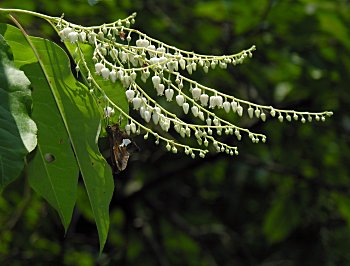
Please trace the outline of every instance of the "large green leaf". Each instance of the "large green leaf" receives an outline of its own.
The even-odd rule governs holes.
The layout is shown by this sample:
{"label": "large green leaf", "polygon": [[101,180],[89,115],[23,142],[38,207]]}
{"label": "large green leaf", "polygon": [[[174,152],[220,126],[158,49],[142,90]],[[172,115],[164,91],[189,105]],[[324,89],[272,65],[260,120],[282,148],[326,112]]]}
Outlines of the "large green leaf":
{"label": "large green leaf", "polygon": [[9,183],[19,176],[24,166],[24,157],[36,147],[37,143],[36,133],[37,129],[35,123],[29,116],[31,104],[31,92],[29,87],[30,82],[24,73],[15,67],[12,61],[12,55],[11,50],[1,34],[0,37],[0,122],[1,126],[0,131],[0,191]]}
{"label": "large green leaf", "polygon": [[34,158],[29,164],[28,171],[29,181],[31,186],[36,192],[47,200],[57,211],[66,230],[70,223],[76,199],[76,190],[79,171],[74,154],[71,148],[68,135],[52,94],[50,89],[50,85],[45,77],[42,69],[35,56],[34,52],[21,32],[15,27],[2,24],[0,30],[8,41],[13,51],[16,66],[24,70],[31,82],[33,89],[33,109],[32,118],[36,121],[38,128],[38,146]]}
{"label": "large green leaf", "polygon": [[52,94],[50,89],[50,85],[45,77],[43,72],[32,49],[21,32],[16,28],[11,26],[1,25],[0,29],[8,40],[13,50],[15,65],[25,71],[32,84],[33,90],[33,103],[34,107],[32,115],[38,126],[38,145],[36,153],[33,159],[29,164],[28,173],[30,185],[37,193],[45,198],[56,210],[57,210],[66,231],[70,223],[76,199],[76,190],[79,171],[74,154],[71,148],[68,135]]}
{"label": "large green leaf", "polygon": [[[69,59],[63,50],[55,44],[49,41],[38,38],[30,37],[30,41],[32,45],[38,53],[40,66],[44,74],[41,78],[45,79],[57,107],[76,157],[76,160],[83,178],[94,216],[96,222],[100,240],[100,248],[102,249],[107,238],[109,223],[109,205],[113,191],[113,180],[110,168],[100,153],[96,141],[96,137],[100,121],[100,114],[97,106],[87,87],[78,82],[71,73]],[[46,105],[42,102],[44,110],[50,109],[51,105]],[[56,192],[65,192],[61,186],[56,188]],[[67,141],[62,137],[63,142]],[[31,66],[25,66],[26,69]]]}
{"label": "large green leaf", "polygon": [[41,59],[41,63],[48,80],[51,85],[51,89],[64,122],[82,175],[96,222],[100,240],[100,248],[102,249],[107,238],[109,225],[109,204],[113,194],[114,184],[111,169],[100,153],[96,141],[96,137],[100,122],[100,116],[96,104],[87,87],[76,81],[70,70],[69,58],[61,48],[55,44],[49,41],[37,38],[30,38]]}

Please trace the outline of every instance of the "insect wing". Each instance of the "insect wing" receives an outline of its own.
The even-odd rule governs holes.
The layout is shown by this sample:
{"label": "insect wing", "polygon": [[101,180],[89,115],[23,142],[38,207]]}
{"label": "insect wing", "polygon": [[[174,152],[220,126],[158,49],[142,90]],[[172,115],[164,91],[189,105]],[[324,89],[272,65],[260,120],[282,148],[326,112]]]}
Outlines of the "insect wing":
{"label": "insect wing", "polygon": [[114,125],[105,127],[109,137],[111,157],[111,162],[113,170],[117,173],[124,170],[127,166],[128,161],[130,154],[134,152],[139,150],[138,146],[134,142],[130,140],[129,135],[119,129],[119,124]]}
{"label": "insect wing", "polygon": [[116,164],[117,167],[119,171],[124,171],[127,166],[128,160],[130,156],[129,152],[128,152],[126,147],[122,147],[115,145],[113,148],[114,157]]}

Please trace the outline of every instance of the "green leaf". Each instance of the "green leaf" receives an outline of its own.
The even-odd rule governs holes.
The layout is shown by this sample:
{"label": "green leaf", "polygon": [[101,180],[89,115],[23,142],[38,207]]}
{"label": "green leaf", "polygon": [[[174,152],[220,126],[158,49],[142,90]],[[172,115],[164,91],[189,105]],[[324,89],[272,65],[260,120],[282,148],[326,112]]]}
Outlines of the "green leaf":
{"label": "green leaf", "polygon": [[38,38],[30,37],[30,42],[37,52],[40,59],[39,62],[45,78],[50,87],[50,92],[55,100],[55,105],[58,107],[59,113],[69,137],[70,143],[74,151],[79,168],[83,178],[98,230],[100,241],[100,249],[102,250],[107,238],[109,223],[109,205],[113,192],[114,185],[110,167],[99,152],[96,139],[100,123],[100,114],[97,106],[87,87],[78,82],[71,73],[69,59],[65,52],[58,46],[50,41]]}
{"label": "green leaf", "polygon": [[100,114],[97,106],[87,87],[78,82],[71,73],[69,59],[65,52],[57,45],[49,41],[37,38],[30,38],[38,53],[41,59],[41,64],[50,84],[55,99],[68,133],[85,185],[97,226],[100,242],[100,249],[102,250],[107,238],[109,225],[109,204],[113,194],[114,184],[110,167],[100,153],[96,141],[96,137],[100,123]]}
{"label": "green leaf", "polygon": [[21,32],[16,28],[11,26],[1,25],[0,30],[8,40],[12,48],[15,60],[15,64],[25,72],[31,82],[33,89],[32,97],[34,107],[32,117],[36,122],[38,127],[38,146],[34,157],[28,166],[28,175],[30,184],[33,189],[50,203],[57,211],[60,217],[65,230],[67,230],[71,219],[76,199],[76,190],[79,172],[74,154],[71,148],[69,138],[63,122],[50,89],[50,85],[45,77],[42,69],[35,56],[34,52]]}
{"label": "green leaf", "polygon": [[266,215],[263,228],[264,233],[268,240],[272,243],[278,242],[286,238],[289,234],[298,224],[300,220],[300,216],[299,209],[293,201],[288,195],[283,198],[277,198],[275,202],[271,208]]}
{"label": "green leaf", "polygon": [[350,228],[350,199],[346,196],[343,195],[339,193],[335,193],[335,191],[332,195],[332,197],[334,200],[337,206],[339,212],[346,222],[349,228]]}
{"label": "green leaf", "polygon": [[37,144],[37,140],[36,136],[37,128],[35,123],[29,116],[31,101],[31,92],[29,87],[30,82],[24,73],[15,67],[12,61],[12,55],[11,50],[1,34],[0,36],[0,122],[1,126],[0,133],[0,192],[7,185],[19,176],[24,166],[24,157],[35,148]]}
{"label": "green leaf", "polygon": [[33,101],[34,109],[32,115],[38,126],[38,145],[36,153],[28,168],[28,173],[30,185],[36,192],[47,200],[57,211],[60,217],[65,230],[67,230],[71,219],[76,199],[76,189],[79,171],[74,154],[71,148],[68,135],[52,94],[48,83],[32,49],[20,31],[14,27],[8,26],[7,28],[1,27],[1,31],[5,31],[5,35],[12,47],[16,65],[25,71],[32,84],[33,90]]}

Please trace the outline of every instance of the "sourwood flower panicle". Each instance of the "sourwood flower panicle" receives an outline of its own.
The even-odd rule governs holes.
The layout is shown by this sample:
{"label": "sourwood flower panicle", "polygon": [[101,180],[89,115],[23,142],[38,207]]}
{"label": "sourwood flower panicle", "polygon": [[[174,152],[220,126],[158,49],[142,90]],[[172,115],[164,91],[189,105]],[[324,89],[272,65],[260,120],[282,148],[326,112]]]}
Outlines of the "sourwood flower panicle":
{"label": "sourwood flower panicle", "polygon": [[[167,150],[176,153],[181,150],[194,159],[197,154],[201,159],[211,150],[218,152],[224,152],[230,155],[238,155],[238,148],[220,140],[222,134],[227,135],[227,142],[240,141],[245,134],[253,143],[266,142],[266,136],[262,134],[253,132],[232,122],[245,115],[251,119],[260,119],[264,122],[269,118],[274,118],[281,122],[288,121],[299,121],[303,123],[315,121],[325,121],[327,117],[331,116],[333,112],[311,112],[280,109],[247,101],[206,86],[188,77],[200,68],[205,74],[217,68],[226,69],[235,66],[244,62],[247,58],[251,58],[255,50],[255,46],[232,55],[203,55],[182,50],[152,38],[141,32],[130,27],[135,21],[136,13],[127,18],[99,26],[84,27],[70,23],[61,18],[56,21],[57,28],[61,40],[76,45],[78,56],[73,57],[77,65],[76,70],[84,74],[92,92],[99,91],[107,105],[103,110],[104,117],[109,118],[115,115],[115,111],[128,121],[125,127],[126,134],[140,134],[142,130],[146,132],[143,138],[148,139],[150,134],[154,137],[156,144],[163,142]],[[107,96],[102,85],[95,77],[101,76],[103,80],[117,86],[122,85],[125,91],[125,97],[134,111],[130,114],[119,105],[119,101],[114,101]],[[82,44],[91,46],[93,53],[92,58],[86,57]],[[198,145],[189,144],[183,138],[194,138]],[[171,137],[169,137],[172,128],[181,138]],[[153,129],[156,125],[164,134],[156,133]]]}

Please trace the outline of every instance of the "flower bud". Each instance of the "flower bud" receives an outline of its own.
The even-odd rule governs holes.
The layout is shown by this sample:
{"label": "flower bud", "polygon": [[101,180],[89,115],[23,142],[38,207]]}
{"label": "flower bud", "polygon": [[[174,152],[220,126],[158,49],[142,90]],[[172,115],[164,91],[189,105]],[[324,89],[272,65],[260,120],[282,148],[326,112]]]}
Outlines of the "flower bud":
{"label": "flower bud", "polygon": [[247,110],[249,117],[252,118],[253,116],[254,109],[250,106]]}
{"label": "flower bud", "polygon": [[151,112],[149,110],[145,110],[144,115],[144,119],[147,123],[150,122],[151,116]]}
{"label": "flower bud", "polygon": [[233,111],[234,112],[238,111],[237,110],[238,105],[236,101],[233,100],[231,103],[231,107]]}
{"label": "flower bud", "polygon": [[159,117],[159,113],[155,112],[153,112],[152,117],[152,119],[155,125],[157,125],[159,121],[160,115]]}
{"label": "flower bud", "polygon": [[242,116],[243,114],[243,108],[239,105],[237,108],[237,112],[239,116]]}
{"label": "flower bud", "polygon": [[180,66],[183,71],[186,67],[186,62],[182,57],[179,61]]}
{"label": "flower bud", "polygon": [[223,107],[227,114],[228,112],[229,114],[229,112],[231,108],[231,104],[227,101],[226,100],[223,104]]}
{"label": "flower bud", "polygon": [[278,120],[281,122],[283,122],[283,116],[280,114],[279,113]]}
{"label": "flower bud", "polygon": [[118,57],[118,53],[119,53],[117,49],[113,48],[110,52],[110,54],[113,60],[115,61]]}
{"label": "flower bud", "polygon": [[130,75],[130,77],[133,83],[135,81],[137,76],[136,72],[133,71]]}
{"label": "flower bud", "polygon": [[182,108],[183,106],[183,110],[185,114],[188,114],[189,109],[189,105],[186,101],[184,104],[183,102]]}
{"label": "flower bud", "polygon": [[126,125],[125,126],[125,130],[128,135],[130,135],[131,131],[130,129],[130,125],[128,124]]}
{"label": "flower bud", "polygon": [[199,111],[198,116],[203,122],[205,120],[204,115],[205,114],[201,111]]}
{"label": "flower bud", "polygon": [[187,70],[190,75],[192,74],[192,65],[190,64],[189,63],[186,67]]}
{"label": "flower bud", "polygon": [[130,123],[130,129],[133,134],[136,132],[136,127],[135,123],[131,122],[133,123]]}
{"label": "flower bud", "polygon": [[206,124],[209,126],[211,126],[212,122],[212,119],[211,118],[207,118],[206,120]]}
{"label": "flower bud", "polygon": [[196,117],[198,116],[198,111],[199,111],[197,106],[192,106],[191,109],[191,111],[195,118]]}
{"label": "flower bud", "polygon": [[276,113],[276,112],[273,108],[270,112],[271,116],[274,117],[275,117]]}

